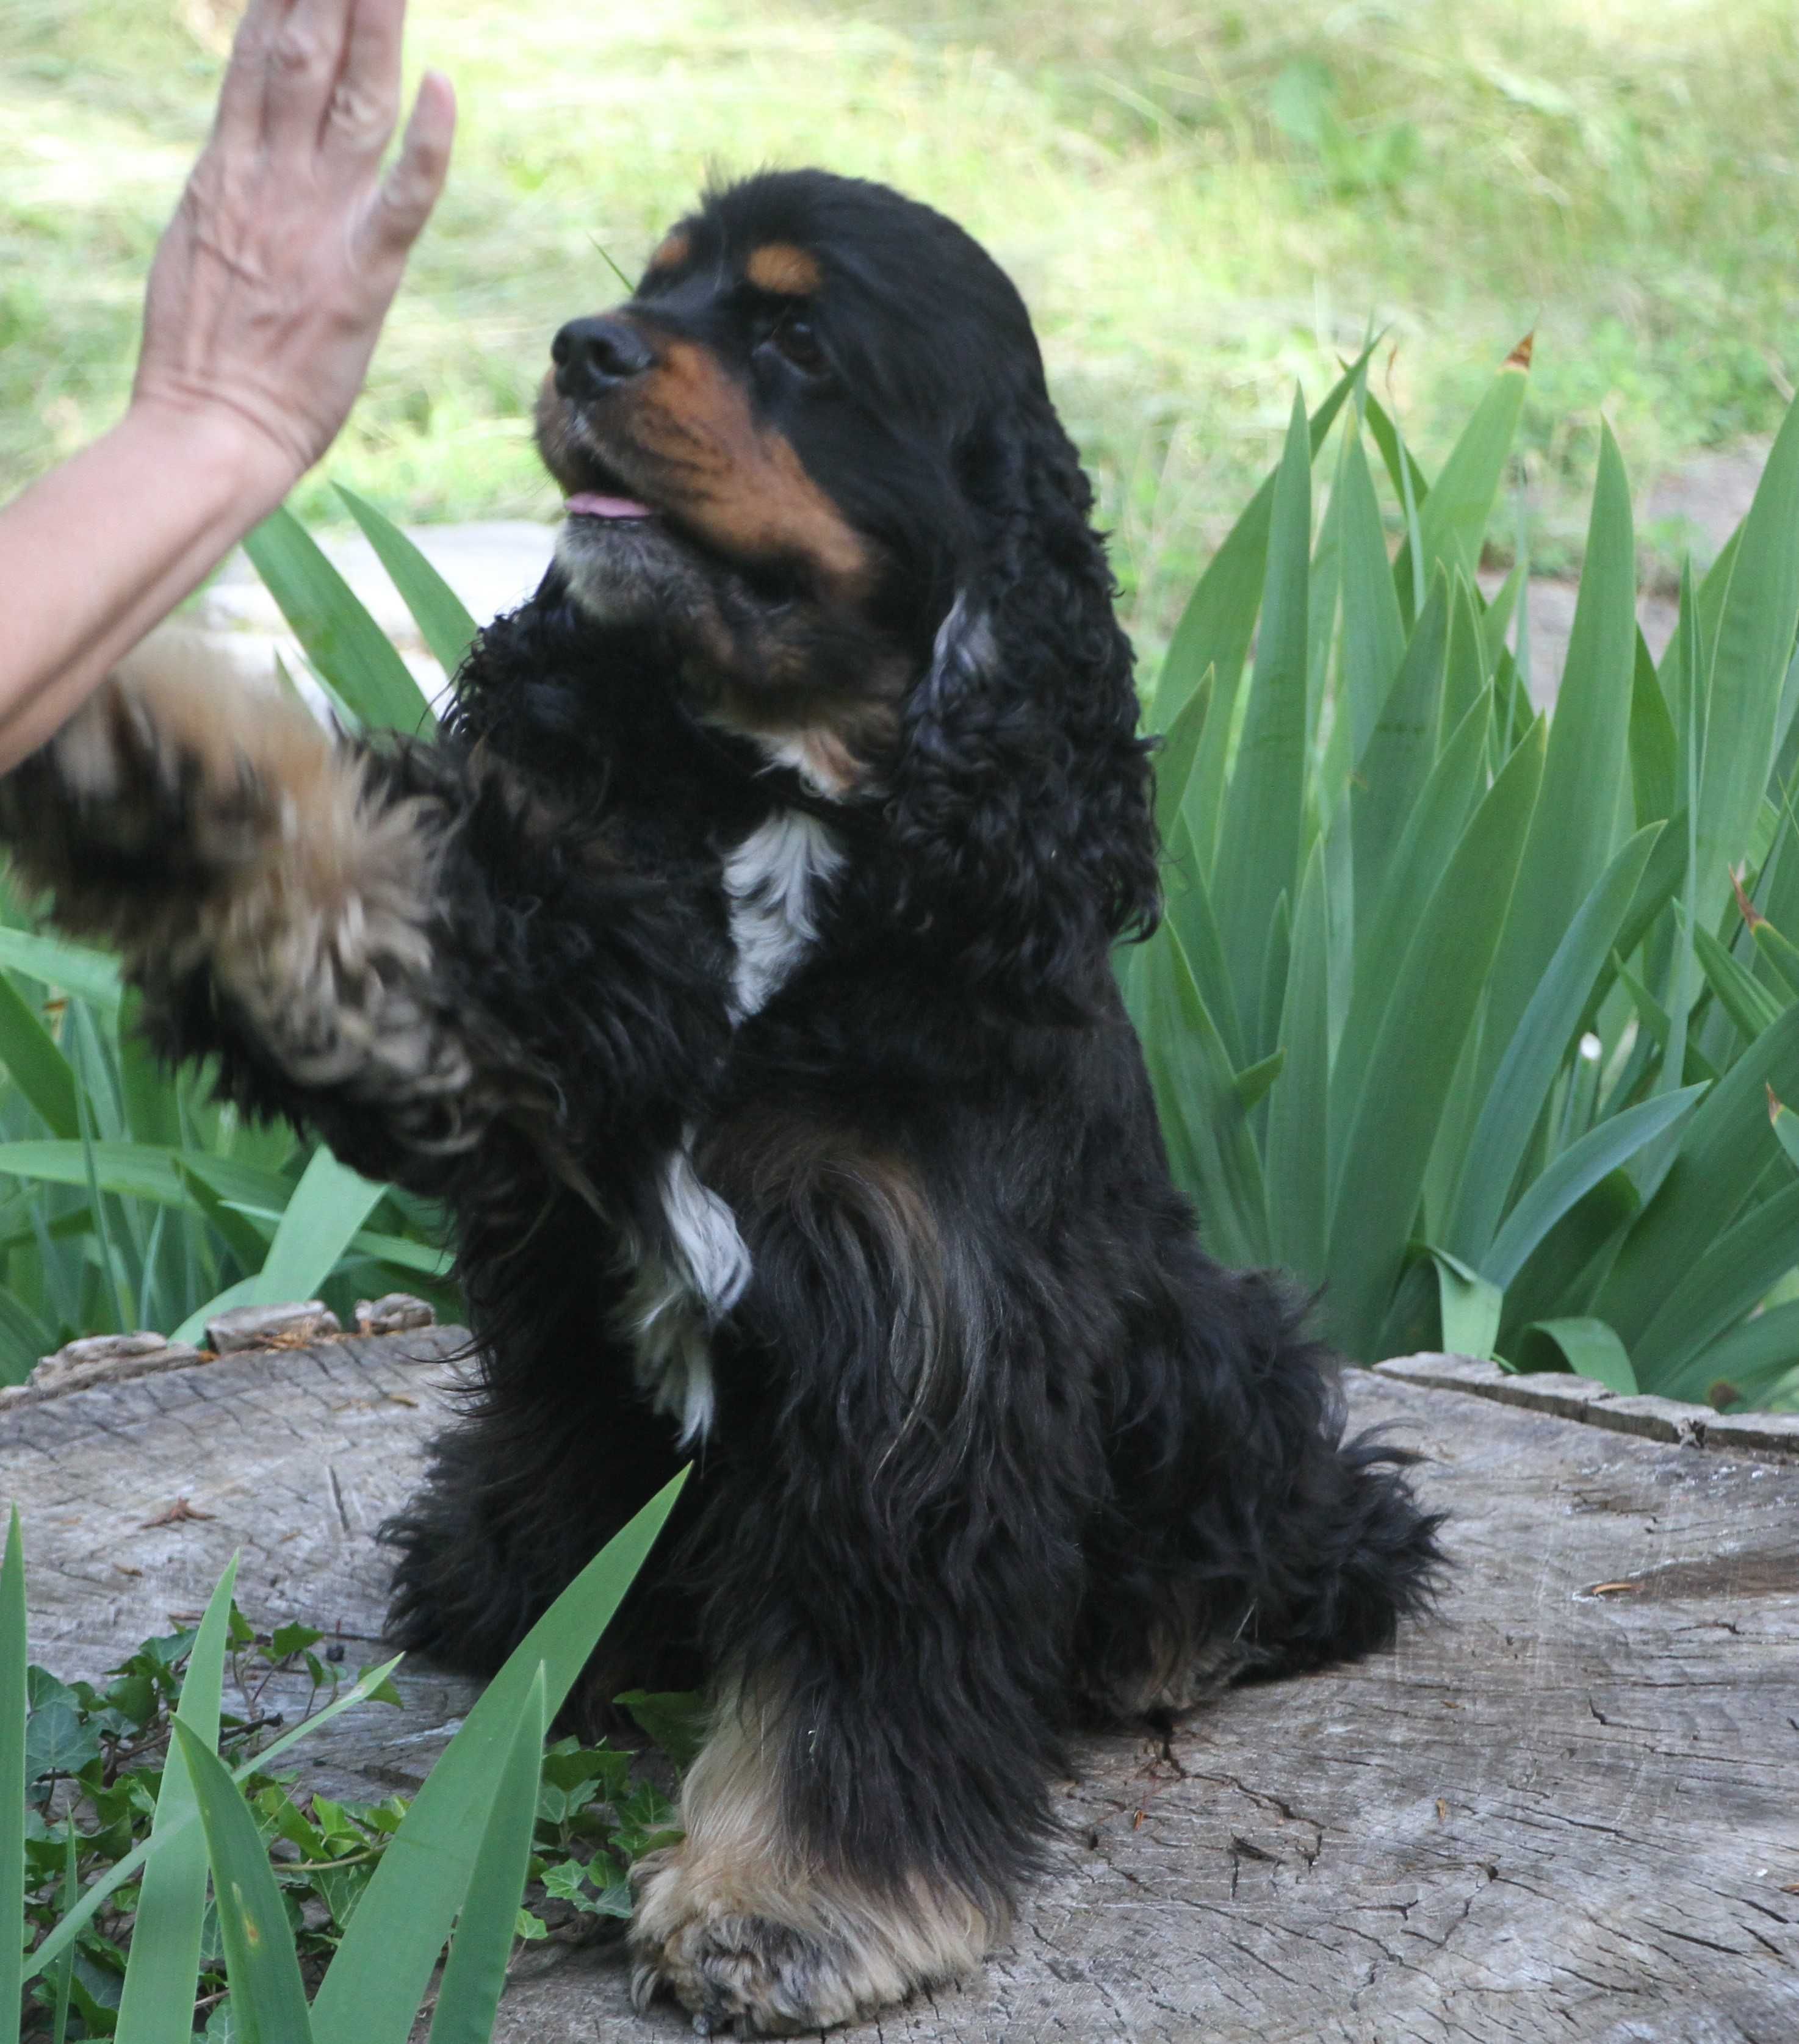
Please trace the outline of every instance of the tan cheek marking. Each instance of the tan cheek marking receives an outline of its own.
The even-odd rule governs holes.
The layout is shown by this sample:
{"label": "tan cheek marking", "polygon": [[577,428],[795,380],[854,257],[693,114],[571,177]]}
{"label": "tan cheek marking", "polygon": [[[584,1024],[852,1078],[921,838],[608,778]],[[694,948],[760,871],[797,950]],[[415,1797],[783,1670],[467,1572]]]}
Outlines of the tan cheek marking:
{"label": "tan cheek marking", "polygon": [[799,558],[812,563],[825,586],[840,595],[853,596],[871,567],[867,545],[808,474],[788,440],[756,427],[743,392],[722,373],[709,353],[690,341],[671,340],[648,381],[637,436],[648,451],[670,463],[666,501],[724,551],[750,559]]}
{"label": "tan cheek marking", "polygon": [[678,268],[686,262],[691,252],[690,239],[684,231],[676,229],[667,235],[652,255],[647,267],[651,271],[666,271]]}
{"label": "tan cheek marking", "polygon": [[745,267],[748,280],[761,290],[781,295],[810,296],[820,290],[823,278],[817,259],[803,249],[786,243],[769,243],[752,252]]}

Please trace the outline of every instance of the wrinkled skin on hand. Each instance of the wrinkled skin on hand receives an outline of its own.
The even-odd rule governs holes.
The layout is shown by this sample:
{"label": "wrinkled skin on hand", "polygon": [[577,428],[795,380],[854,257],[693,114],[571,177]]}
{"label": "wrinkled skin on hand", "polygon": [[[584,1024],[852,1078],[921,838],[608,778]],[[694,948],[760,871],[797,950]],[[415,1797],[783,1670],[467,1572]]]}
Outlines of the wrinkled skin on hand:
{"label": "wrinkled skin on hand", "polygon": [[454,125],[455,100],[447,79],[425,75],[398,156],[383,175],[381,161],[398,120],[404,0],[254,0],[236,37],[212,135],[160,245],[150,277],[133,406],[231,420],[276,500],[329,446],[356,398],[409,252],[443,187]]}

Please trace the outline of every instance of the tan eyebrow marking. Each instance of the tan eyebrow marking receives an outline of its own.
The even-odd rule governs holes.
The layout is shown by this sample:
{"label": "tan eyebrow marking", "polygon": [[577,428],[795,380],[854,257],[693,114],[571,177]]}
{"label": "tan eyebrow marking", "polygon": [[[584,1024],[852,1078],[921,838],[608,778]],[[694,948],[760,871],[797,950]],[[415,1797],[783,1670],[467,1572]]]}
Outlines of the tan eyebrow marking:
{"label": "tan eyebrow marking", "polygon": [[782,295],[808,297],[820,290],[823,276],[817,259],[805,251],[791,244],[775,242],[759,246],[748,257],[745,274],[749,282],[763,290]]}
{"label": "tan eyebrow marking", "polygon": [[690,252],[690,240],[685,232],[677,229],[667,236],[652,256],[647,267],[651,271],[676,269],[686,261]]}

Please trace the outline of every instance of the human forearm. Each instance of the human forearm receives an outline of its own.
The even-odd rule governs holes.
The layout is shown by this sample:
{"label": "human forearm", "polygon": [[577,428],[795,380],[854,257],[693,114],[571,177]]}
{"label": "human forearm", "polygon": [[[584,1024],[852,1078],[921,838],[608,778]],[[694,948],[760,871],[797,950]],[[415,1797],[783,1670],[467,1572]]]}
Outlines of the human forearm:
{"label": "human forearm", "polygon": [[8,582],[30,601],[8,600],[12,628],[0,640],[0,772],[16,764],[52,735],[102,674],[165,613],[192,591],[229,547],[281,500],[293,476],[270,450],[217,416],[136,405],[115,428],[0,510],[0,554]]}

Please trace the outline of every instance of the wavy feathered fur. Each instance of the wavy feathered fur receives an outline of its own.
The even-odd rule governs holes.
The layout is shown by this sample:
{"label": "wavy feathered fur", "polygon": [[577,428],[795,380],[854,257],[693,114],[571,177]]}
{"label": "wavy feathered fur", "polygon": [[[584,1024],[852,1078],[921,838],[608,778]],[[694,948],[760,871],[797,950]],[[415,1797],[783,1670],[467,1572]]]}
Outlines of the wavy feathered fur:
{"label": "wavy feathered fur", "polygon": [[[478,1350],[468,1405],[394,1523],[396,1639],[484,1673],[698,1443],[679,1517],[604,1642],[573,1706],[594,1723],[622,1688],[712,1683],[718,1720],[687,1792],[688,1842],[640,1869],[638,1993],[671,1987],[709,2024],[783,2030],[840,2021],[974,1963],[1054,1828],[1049,1788],[1077,1723],[1178,1712],[1236,1676],[1268,1677],[1382,1647],[1427,1597],[1438,1549],[1391,1447],[1345,1439],[1334,1373],[1282,1281],[1212,1263],[1168,1173],[1140,1054],[1113,985],[1111,949],[1158,914],[1150,763],[1087,483],[1050,405],[1024,309],[998,267],[951,222],[875,186],[798,172],[717,192],[664,243],[630,305],[564,329],[539,419],[547,459],[580,504],[641,496],[656,516],[574,517],[538,596],[481,635],[435,743],[336,747],[267,710],[221,720],[191,690],[126,680],[0,790],[0,824],[68,923],[121,937],[153,1033],[171,1057],[217,1056],[234,1098],[314,1126],[353,1164],[447,1203]],[[329,828],[332,859],[296,855]]]}

